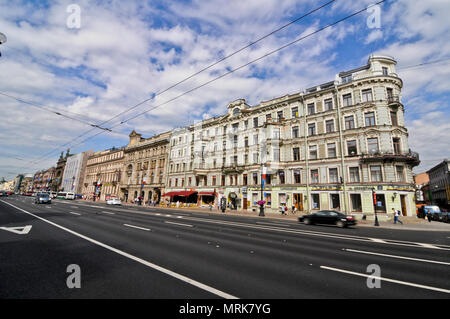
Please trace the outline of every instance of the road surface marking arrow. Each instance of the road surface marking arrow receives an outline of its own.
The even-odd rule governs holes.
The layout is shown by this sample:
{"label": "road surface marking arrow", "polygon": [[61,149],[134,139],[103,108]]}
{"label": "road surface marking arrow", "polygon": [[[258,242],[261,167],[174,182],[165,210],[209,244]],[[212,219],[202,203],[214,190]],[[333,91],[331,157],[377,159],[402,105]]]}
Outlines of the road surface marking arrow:
{"label": "road surface marking arrow", "polygon": [[14,227],[0,227],[0,229],[11,232],[16,234],[23,235],[28,234],[33,226],[29,225],[28,226]]}

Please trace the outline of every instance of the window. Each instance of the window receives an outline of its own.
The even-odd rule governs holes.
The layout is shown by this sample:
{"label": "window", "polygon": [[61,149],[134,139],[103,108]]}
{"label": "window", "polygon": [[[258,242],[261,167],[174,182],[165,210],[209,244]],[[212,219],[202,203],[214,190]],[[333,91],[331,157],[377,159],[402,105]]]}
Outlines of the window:
{"label": "window", "polygon": [[311,194],[312,204],[312,209],[316,209],[319,210],[320,208],[320,198],[319,194]]}
{"label": "window", "polygon": [[403,166],[396,166],[397,181],[400,182],[404,182],[404,171]]}
{"label": "window", "polygon": [[279,180],[280,184],[285,184],[285,175],[284,171],[279,171]]}
{"label": "window", "polygon": [[359,167],[350,167],[349,170],[350,178],[350,182],[355,183],[360,182]]}
{"label": "window", "polygon": [[293,148],[293,160],[296,161],[300,161],[300,151],[298,147],[297,148]]}
{"label": "window", "polygon": [[366,90],[362,90],[362,101],[365,102],[369,102],[373,100],[372,94],[372,90],[370,89],[364,89]]}
{"label": "window", "polygon": [[245,119],[244,124],[245,129],[248,129],[248,120],[246,120]]}
{"label": "window", "polygon": [[400,138],[393,138],[393,142],[394,154],[398,155],[401,154],[400,143]]}
{"label": "window", "polygon": [[257,145],[258,143],[258,135],[257,134],[253,136],[253,145]]}
{"label": "window", "polygon": [[299,136],[299,128],[298,126],[294,126],[292,129],[292,138],[298,138]]}
{"label": "window", "polygon": [[331,97],[330,99],[326,99],[324,102],[325,107],[325,111],[328,111],[333,109],[333,103]]}
{"label": "window", "polygon": [[280,150],[278,149],[273,149],[273,161],[278,162],[280,161]]}
{"label": "window", "polygon": [[312,124],[308,124],[308,135],[311,136],[315,135],[316,133],[316,127],[315,123],[310,123]]}
{"label": "window", "polygon": [[254,118],[253,119],[253,127],[256,128],[259,126],[258,123],[258,118],[256,117]]}
{"label": "window", "polygon": [[317,146],[313,145],[315,146],[311,146],[310,145],[309,150],[310,159],[317,159]]}
{"label": "window", "polygon": [[269,113],[270,114],[266,114],[266,121],[268,121],[272,119],[272,115]]}
{"label": "window", "polygon": [[347,130],[356,128],[355,127],[354,116],[352,115],[350,116],[346,116],[345,119],[345,129]]}
{"label": "window", "polygon": [[295,107],[291,109],[292,118],[296,118],[299,117],[298,108],[299,107]]}
{"label": "window", "polygon": [[244,163],[247,164],[248,164],[248,154],[245,154],[244,157]]}
{"label": "window", "polygon": [[247,135],[244,139],[244,146],[247,147],[249,146],[249,143]]}
{"label": "window", "polygon": [[351,140],[353,141],[347,141],[347,151],[349,156],[353,156],[357,154],[357,145],[355,140]]}
{"label": "window", "polygon": [[378,153],[379,151],[378,138],[368,138],[367,141],[368,145],[368,149],[369,153]]}
{"label": "window", "polygon": [[315,170],[311,170],[311,183],[319,183],[319,174],[318,169],[313,169]]}
{"label": "window", "polygon": [[313,103],[311,103],[307,105],[308,113],[308,115],[312,115],[315,114],[315,104]]}
{"label": "window", "polygon": [[253,163],[257,163],[258,161],[258,153],[253,153]]}
{"label": "window", "polygon": [[277,118],[278,122],[281,122],[283,119],[284,118],[283,111],[278,111],[277,114]]}
{"label": "window", "polygon": [[274,129],[273,130],[273,139],[275,140],[279,140],[280,138],[280,129],[278,128]]}
{"label": "window", "polygon": [[372,165],[374,166],[370,166],[371,181],[374,182],[381,182],[382,180],[382,175],[381,166],[379,165]]}
{"label": "window", "polygon": [[325,122],[326,128],[326,133],[330,133],[334,132],[334,120],[328,120]]}
{"label": "window", "polygon": [[362,207],[361,196],[360,194],[352,194],[350,195],[352,207],[352,212],[360,212],[362,211]]}
{"label": "window", "polygon": [[253,184],[256,185],[258,184],[258,173],[253,173],[252,177],[253,175]]}
{"label": "window", "polygon": [[301,179],[300,170],[294,170],[293,175],[294,173],[294,182],[295,184],[299,184],[301,183]]}
{"label": "window", "polygon": [[336,150],[336,144],[334,143],[331,143],[327,144],[328,159],[329,158],[335,158],[337,157]]}
{"label": "window", "polygon": [[351,74],[346,76],[341,77],[343,85],[344,84],[352,81],[352,76]]}
{"label": "window", "polygon": [[245,187],[248,183],[248,179],[247,174],[243,174],[243,184]]}
{"label": "window", "polygon": [[392,111],[390,113],[391,118],[391,122],[392,126],[398,126],[397,113],[398,112]]}
{"label": "window", "polygon": [[329,182],[332,183],[338,183],[338,169],[336,168],[329,168]]}
{"label": "window", "polygon": [[386,67],[382,67],[382,74],[386,76],[387,74],[388,76],[388,68]]}
{"label": "window", "polygon": [[386,89],[387,97],[389,102],[392,101],[393,101],[393,90],[392,88],[388,88]]}
{"label": "window", "polygon": [[343,96],[343,104],[344,108],[346,106],[351,106],[352,104],[352,98],[351,93],[349,93],[344,95]]}
{"label": "window", "polygon": [[370,113],[365,113],[365,124],[367,127],[371,126],[375,126],[375,113],[373,112],[368,112]]}

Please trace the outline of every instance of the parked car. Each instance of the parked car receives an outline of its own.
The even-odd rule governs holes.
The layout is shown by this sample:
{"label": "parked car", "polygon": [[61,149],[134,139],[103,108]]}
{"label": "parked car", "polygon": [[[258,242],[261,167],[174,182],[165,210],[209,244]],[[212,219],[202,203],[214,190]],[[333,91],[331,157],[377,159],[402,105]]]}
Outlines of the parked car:
{"label": "parked car", "polygon": [[117,198],[111,198],[107,200],[106,199],[106,204],[109,205],[121,205],[121,200]]}
{"label": "parked car", "polygon": [[45,203],[46,204],[51,204],[51,199],[49,194],[47,193],[37,193],[35,199],[35,204],[41,204]]}
{"label": "parked car", "polygon": [[442,212],[441,213],[441,221],[446,223],[450,223],[450,212],[448,211],[444,211]]}
{"label": "parked car", "polygon": [[7,197],[8,195],[8,193],[4,191],[0,191],[0,197]]}
{"label": "parked car", "polygon": [[308,225],[311,224],[332,224],[342,228],[349,226],[356,225],[356,221],[354,217],[350,215],[346,215],[341,213],[337,211],[327,210],[323,210],[308,215],[300,216],[298,221]]}
{"label": "parked car", "polygon": [[441,219],[441,211],[439,207],[435,205],[426,205],[428,206],[424,206],[424,209],[431,213],[432,219],[432,220],[436,221],[440,221]]}

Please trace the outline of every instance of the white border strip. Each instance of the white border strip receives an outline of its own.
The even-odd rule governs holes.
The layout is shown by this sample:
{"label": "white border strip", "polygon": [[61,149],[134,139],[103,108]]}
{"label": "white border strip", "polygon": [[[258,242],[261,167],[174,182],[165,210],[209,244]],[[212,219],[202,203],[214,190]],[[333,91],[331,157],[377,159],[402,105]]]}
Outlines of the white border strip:
{"label": "white border strip", "polygon": [[64,227],[45,219],[31,213],[7,202],[1,200],[1,202],[5,203],[19,210],[40,220],[58,228],[76,236],[86,240],[94,244],[109,250],[146,266],[153,269],[199,288],[223,298],[228,299],[239,299],[232,295],[226,293],[214,288],[194,280],[187,277],[164,268],[140,258],[93,239],[89,237],[83,235]]}

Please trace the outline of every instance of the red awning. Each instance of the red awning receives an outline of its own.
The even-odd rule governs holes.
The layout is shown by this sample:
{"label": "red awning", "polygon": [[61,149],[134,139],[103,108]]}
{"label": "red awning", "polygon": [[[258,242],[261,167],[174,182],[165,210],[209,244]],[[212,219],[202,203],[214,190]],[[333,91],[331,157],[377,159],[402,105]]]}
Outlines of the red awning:
{"label": "red awning", "polygon": [[211,196],[215,196],[215,192],[199,192],[198,195],[203,196],[201,195]]}
{"label": "red awning", "polygon": [[163,195],[161,196],[165,197],[169,197],[180,196],[187,197],[198,192],[194,191],[180,191],[178,192],[172,192],[166,193]]}

